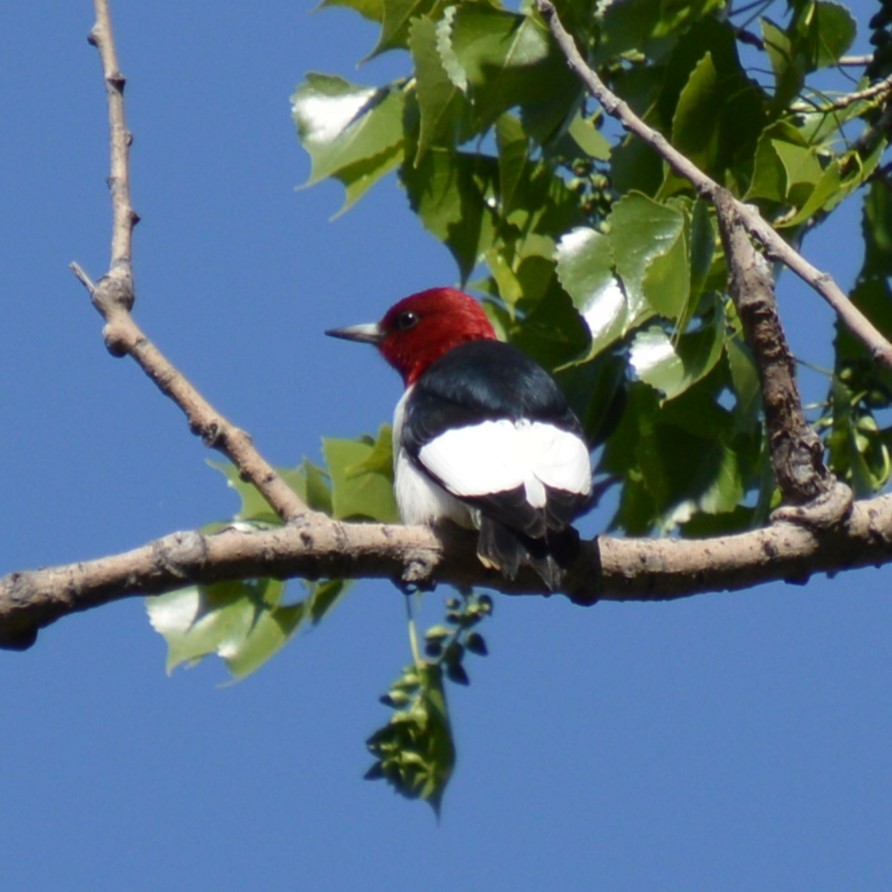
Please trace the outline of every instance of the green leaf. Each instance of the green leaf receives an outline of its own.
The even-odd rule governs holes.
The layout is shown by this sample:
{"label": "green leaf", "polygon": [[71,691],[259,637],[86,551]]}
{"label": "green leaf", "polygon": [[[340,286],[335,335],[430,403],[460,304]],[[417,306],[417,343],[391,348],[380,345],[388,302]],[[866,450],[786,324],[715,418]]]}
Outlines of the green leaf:
{"label": "green leaf", "polygon": [[516,202],[522,202],[525,197],[522,188],[528,178],[529,140],[520,122],[513,115],[503,114],[498,120],[496,128],[496,140],[499,162],[499,192],[502,216],[507,216],[514,209]]}
{"label": "green leaf", "polygon": [[399,793],[409,799],[422,798],[439,814],[443,794],[454,769],[455,752],[445,694],[441,666],[435,663],[422,663],[408,667],[391,691],[391,700],[405,704],[407,692],[412,695],[407,705],[393,715],[389,722],[370,736],[366,745],[376,760],[365,776],[369,779],[384,779]]}
{"label": "green leaf", "polygon": [[223,659],[234,676],[241,678],[254,671],[282,647],[299,627],[304,615],[303,604],[280,605],[285,583],[279,580],[263,580],[222,582],[204,586],[192,586],[146,600],[150,623],[165,639],[168,645],[167,671],[171,671],[182,662],[193,664],[208,655],[216,653]]}
{"label": "green leaf", "polygon": [[[231,651],[218,649],[219,656],[223,657],[229,671],[237,679],[244,678],[258,669],[287,643],[293,636],[304,619],[305,611],[303,603],[296,603],[258,612],[253,624],[237,648]],[[270,584],[285,585],[279,580],[268,580]]]}
{"label": "green leaf", "polygon": [[392,472],[390,463],[384,464],[382,458],[389,446],[389,429],[383,426],[376,441],[368,437],[357,440],[324,438],[323,443],[323,453],[329,468],[332,484],[332,498],[333,516],[339,519],[362,518],[386,523],[398,521],[398,513],[392,487]]}
{"label": "green leaf", "polygon": [[659,203],[646,196],[632,193],[624,196],[614,206],[609,219],[611,242],[618,272],[624,285],[629,307],[628,311],[630,324],[640,321],[657,312],[672,318],[681,310],[688,298],[689,283],[688,274],[681,270],[680,264],[687,266],[687,249],[685,237],[685,215],[675,207]]}
{"label": "green leaf", "polygon": [[602,53],[609,55],[617,55],[627,52],[654,54],[658,59],[665,51],[662,46],[686,31],[686,25],[724,6],[723,0],[694,0],[690,2],[666,2],[662,0],[620,0],[598,6],[598,14],[602,22]]}
{"label": "green leaf", "polygon": [[414,18],[425,16],[434,17],[435,11],[442,8],[444,4],[438,0],[381,0],[383,5],[382,28],[378,42],[371,55],[373,57],[391,49],[402,48],[408,46],[410,27]]}
{"label": "green leaf", "polygon": [[806,68],[804,60],[795,54],[792,40],[783,29],[767,18],[762,18],[761,23],[762,38],[775,76],[775,91],[774,108],[783,110],[801,90],[805,80]]}
{"label": "green leaf", "polygon": [[787,200],[795,204],[800,204],[813,190],[823,172],[822,167],[813,148],[794,144],[779,140],[774,140],[773,146],[783,166],[786,177],[786,192]]}
{"label": "green leaf", "polygon": [[403,164],[400,175],[408,193],[411,206],[429,232],[446,244],[458,263],[462,281],[466,280],[492,243],[496,228],[492,204],[498,173],[496,160],[468,153],[456,153],[434,146],[415,165]]}
{"label": "green leaf", "polygon": [[816,69],[835,65],[851,46],[856,34],[856,22],[849,9],[841,5],[825,0],[818,1],[807,5],[803,14],[795,23],[800,38],[798,44],[807,55],[810,69]]}
{"label": "green leaf", "polygon": [[784,220],[786,226],[797,226],[819,213],[826,214],[834,208],[849,195],[864,184],[875,170],[885,148],[885,140],[880,140],[875,150],[863,160],[856,151],[850,151],[840,158],[834,158],[824,170],[797,214],[788,220]]}
{"label": "green leaf", "polygon": [[443,143],[452,147],[458,139],[465,98],[449,77],[437,49],[437,24],[428,18],[416,18],[411,25],[409,35],[409,46],[415,67],[416,87],[420,117],[420,127],[415,157],[416,164],[431,145]]}
{"label": "green leaf", "polygon": [[513,343],[549,370],[582,357],[588,350],[590,339],[586,323],[563,290],[555,287],[544,296],[527,315],[523,324],[510,333]]}
{"label": "green leaf", "polygon": [[[242,479],[237,468],[232,464],[210,460],[206,462],[213,468],[223,474],[229,487],[236,491],[240,499],[240,508],[233,518],[237,521],[277,527],[283,523],[253,484]],[[330,491],[323,471],[305,459],[301,464],[292,469],[276,468],[280,477],[314,510],[331,513]]]}
{"label": "green leaf", "polygon": [[595,118],[587,118],[578,113],[573,118],[568,128],[568,132],[581,151],[591,158],[607,162],[610,158],[612,149],[611,144],[598,127]]}
{"label": "green leaf", "polygon": [[478,3],[465,3],[451,9],[440,29],[440,55],[455,86],[469,93],[475,118],[475,130],[484,131],[504,112],[515,107],[523,107],[532,117],[527,120],[527,130],[544,138],[565,118],[575,103],[580,90],[544,24],[532,15],[517,14]]}
{"label": "green leaf", "polygon": [[317,8],[320,9],[331,7],[343,7],[352,9],[367,19],[378,22],[382,21],[384,13],[384,0],[322,0]]}
{"label": "green leaf", "polygon": [[340,601],[353,585],[352,580],[334,579],[305,583],[308,590],[308,597],[302,602],[307,616],[314,625],[318,624]]}
{"label": "green leaf", "polygon": [[780,203],[787,200],[787,171],[776,148],[778,143],[787,143],[795,146],[806,147],[807,143],[796,128],[785,121],[777,121],[765,128],[760,135],[756,148],[754,170],[745,199],[749,201],[758,198],[763,198]]}
{"label": "green leaf", "polygon": [[749,428],[755,424],[762,406],[761,389],[757,368],[751,353],[740,338],[729,335],[726,339],[725,350],[727,356],[733,391],[736,399],[735,423],[738,427]]}
{"label": "green leaf", "polygon": [[376,88],[354,84],[336,76],[310,73],[292,97],[292,112],[301,142],[311,158],[311,173],[305,185],[311,185],[327,177],[336,177],[348,187],[348,202],[353,201],[383,174],[397,166],[402,157],[404,90],[391,86]]}
{"label": "green leaf", "polygon": [[672,127],[672,143],[702,170],[709,171],[715,168],[720,149],[719,139],[722,108],[728,100],[722,88],[711,54],[707,52],[696,65],[679,97]]}
{"label": "green leaf", "polygon": [[660,402],[656,392],[639,382],[631,386],[625,411],[616,430],[607,442],[601,464],[601,471],[621,475],[624,479],[620,505],[610,527],[620,527],[630,534],[641,535],[656,529],[667,530],[688,522],[700,512],[727,516],[732,521],[731,513],[741,501],[748,485],[747,469],[758,464],[752,454],[754,446],[737,436],[732,415],[716,403],[707,382],[719,389],[725,384],[717,366],[700,387],[690,388],[674,399]]}
{"label": "green leaf", "polygon": [[[717,234],[712,215],[710,203],[698,199],[693,204],[690,214],[690,280],[689,287],[690,295],[689,306],[693,305],[694,299],[699,297],[703,292],[710,274],[716,250]],[[681,317],[680,330],[686,330],[689,312]]]}
{"label": "green leaf", "polygon": [[331,175],[345,187],[345,201],[333,217],[337,217],[349,210],[377,181],[387,174],[398,169],[403,159],[403,145],[397,145],[378,154],[343,167]]}
{"label": "green leaf", "polygon": [[724,316],[717,311],[710,321],[697,330],[687,333],[676,339],[671,338],[660,326],[652,326],[637,333],[632,343],[629,360],[639,380],[644,381],[663,393],[666,399],[670,400],[682,393],[710,372],[722,355],[725,338]]}
{"label": "green leaf", "polygon": [[585,321],[591,334],[591,355],[597,355],[626,332],[630,316],[627,297],[614,272],[615,261],[611,238],[591,228],[579,227],[564,235],[557,247],[557,273],[561,283]]}

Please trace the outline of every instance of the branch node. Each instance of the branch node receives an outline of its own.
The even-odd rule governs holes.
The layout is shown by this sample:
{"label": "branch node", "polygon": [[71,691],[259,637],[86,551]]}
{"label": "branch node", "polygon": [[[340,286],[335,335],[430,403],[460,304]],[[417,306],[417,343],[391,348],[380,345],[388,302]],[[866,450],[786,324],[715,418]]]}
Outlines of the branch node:
{"label": "branch node", "polygon": [[851,488],[835,480],[830,487],[808,503],[803,505],[785,505],[774,511],[771,516],[772,523],[787,522],[806,528],[815,532],[821,532],[837,528],[849,520],[854,506],[854,498]]}
{"label": "branch node", "polygon": [[129,336],[129,332],[126,326],[114,321],[106,324],[102,330],[102,335],[105,346],[110,355],[116,358],[121,358],[127,355],[131,352],[133,344]]}
{"label": "branch node", "polygon": [[430,588],[434,586],[433,573],[436,566],[436,562],[429,551],[418,550],[409,552],[406,558],[400,581],[404,586],[418,588]]}
{"label": "branch node", "polygon": [[112,316],[117,312],[123,311],[129,313],[133,306],[135,301],[133,282],[128,269],[119,265],[118,269],[113,269],[109,274],[102,276],[96,284],[92,294],[93,303],[103,316]]}
{"label": "branch node", "polygon": [[194,568],[203,566],[207,560],[207,545],[203,535],[195,531],[187,531],[174,533],[153,543],[153,556],[158,567],[177,578],[182,579],[190,579],[194,573]]}

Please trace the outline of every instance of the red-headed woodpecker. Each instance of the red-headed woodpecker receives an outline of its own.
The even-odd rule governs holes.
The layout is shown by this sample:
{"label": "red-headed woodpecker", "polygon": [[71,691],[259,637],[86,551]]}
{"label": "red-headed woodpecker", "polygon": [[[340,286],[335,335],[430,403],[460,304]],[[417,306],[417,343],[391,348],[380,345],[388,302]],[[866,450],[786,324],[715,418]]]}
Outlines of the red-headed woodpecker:
{"label": "red-headed woodpecker", "polygon": [[571,560],[579,540],[570,523],[588,503],[592,488],[590,455],[580,425],[552,377],[521,351],[499,340],[479,303],[468,295],[451,288],[435,288],[406,297],[389,309],[380,322],[326,331],[330,336],[373,344],[402,377],[407,387],[395,410],[393,427],[395,495],[404,523],[434,525],[447,518],[460,526],[479,529],[477,552],[482,562],[513,579],[522,563],[532,566],[552,590],[560,586],[561,566]]}

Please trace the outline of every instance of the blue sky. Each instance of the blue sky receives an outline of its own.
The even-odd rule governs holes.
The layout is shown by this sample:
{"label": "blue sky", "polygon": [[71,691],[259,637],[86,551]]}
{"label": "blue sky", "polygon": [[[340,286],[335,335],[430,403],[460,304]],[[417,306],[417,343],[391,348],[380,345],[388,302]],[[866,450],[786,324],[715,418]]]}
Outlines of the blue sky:
{"label": "blue sky", "polygon": [[[255,676],[232,686],[214,662],[165,676],[163,642],[151,631],[139,598],[66,619],[42,633],[36,646],[24,655],[1,652],[0,859],[3,889],[430,889],[887,889],[892,809],[888,570],[867,570],[799,587],[779,585],[661,605],[605,604],[584,611],[557,600],[499,598],[487,632],[491,656],[471,665],[472,687],[450,691],[460,760],[438,825],[427,808],[360,779],[369,761],[362,741],[387,715],[376,701],[408,657],[402,595],[386,584],[361,583],[320,629],[302,636]],[[374,43],[374,28],[340,9],[313,14],[300,2],[158,3],[113,5],[133,146],[133,198],[143,220],[136,232],[137,319],[162,350],[278,465],[318,455],[320,435],[355,436],[390,418],[399,381],[372,352],[323,338],[327,327],[375,319],[395,298],[430,285],[456,282],[449,253],[423,232],[392,182],[378,187],[349,213],[329,223],[342,198],[333,184],[295,192],[309,171],[289,116],[289,97],[306,71],[320,70],[374,83],[404,70],[398,56],[354,68]],[[113,360],[102,347],[100,319],[66,265],[76,259],[95,277],[107,266],[109,231],[105,103],[97,56],[84,40],[92,22],[91,3],[38,1],[8,6],[0,33],[0,288],[6,312],[0,332],[0,465],[4,510],[1,572],[100,556],[231,514],[237,504],[176,411],[129,361]],[[792,340],[804,359],[827,364],[831,317],[815,297],[786,276],[779,293]],[[859,262],[855,203],[829,231],[816,233],[806,251],[848,285]],[[862,23],[875,6],[859,5]]]}

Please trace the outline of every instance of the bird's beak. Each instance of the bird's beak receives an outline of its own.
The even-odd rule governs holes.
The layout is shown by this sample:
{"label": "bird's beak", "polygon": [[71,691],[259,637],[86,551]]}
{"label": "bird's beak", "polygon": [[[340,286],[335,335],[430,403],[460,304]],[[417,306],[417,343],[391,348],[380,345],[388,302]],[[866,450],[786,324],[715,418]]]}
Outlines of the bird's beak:
{"label": "bird's beak", "polygon": [[372,344],[380,344],[384,337],[384,333],[381,327],[378,323],[367,323],[336,329],[332,329],[325,331],[326,335],[337,338]]}

